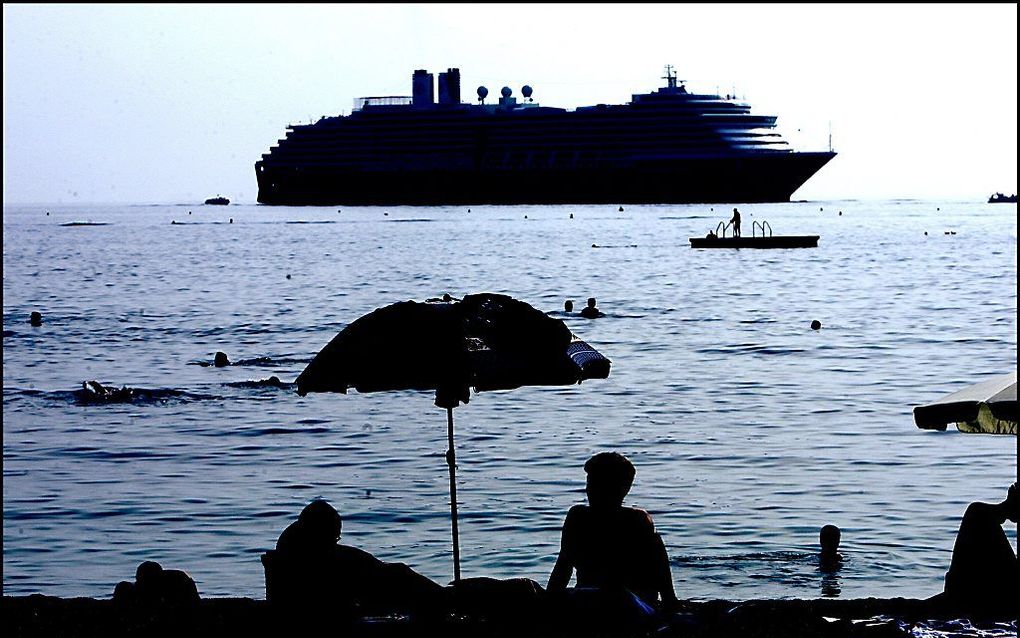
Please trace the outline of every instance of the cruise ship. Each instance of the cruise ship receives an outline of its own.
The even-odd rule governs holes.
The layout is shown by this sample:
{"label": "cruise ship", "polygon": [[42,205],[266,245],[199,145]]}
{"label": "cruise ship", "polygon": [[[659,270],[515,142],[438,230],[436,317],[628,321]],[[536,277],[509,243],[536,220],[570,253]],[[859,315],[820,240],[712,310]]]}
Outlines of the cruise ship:
{"label": "cruise ship", "polygon": [[784,202],[836,154],[831,150],[813,152],[795,151],[776,131],[776,116],[751,114],[750,106],[727,96],[691,93],[668,65],[663,88],[635,95],[627,104],[584,106],[572,110],[538,105],[529,86],[522,87],[520,101],[507,86],[493,103],[487,102],[488,90],[483,85],[477,88],[477,103],[462,103],[459,68],[439,73],[437,84],[425,69],[412,73],[412,95],[358,98],[351,114],[323,118],[314,123],[288,126],[285,136],[255,163],[259,203],[279,205],[430,205],[479,204]]}

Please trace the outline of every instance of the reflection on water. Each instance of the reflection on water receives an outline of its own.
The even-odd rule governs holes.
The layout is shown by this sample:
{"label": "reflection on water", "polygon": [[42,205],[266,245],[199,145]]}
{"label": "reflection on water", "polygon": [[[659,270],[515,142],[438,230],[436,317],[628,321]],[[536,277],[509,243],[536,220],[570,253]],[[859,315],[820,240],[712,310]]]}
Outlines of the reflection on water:
{"label": "reflection on water", "polygon": [[[573,331],[614,361],[610,379],[569,386],[476,394],[456,413],[462,568],[466,576],[527,577],[545,583],[555,558],[563,515],[584,497],[583,462],[597,451],[616,449],[633,460],[638,472],[626,504],[649,510],[673,558],[677,595],[689,598],[927,597],[941,590],[961,515],[971,501],[996,502],[1016,474],[1015,438],[918,431],[910,408],[1016,366],[1016,207],[955,202],[842,202],[741,206],[746,225],[763,218],[784,232],[821,235],[818,249],[698,251],[687,244],[718,221],[708,206],[610,206],[375,208],[298,208],[232,205],[229,212],[199,209],[182,225],[180,206],[4,207],[4,594],[106,595],[147,558],[189,571],[204,596],[265,596],[260,555],[306,502],[320,495],[341,508],[346,541],[445,583],[452,576],[445,416],[427,392],[297,396],[288,385],[341,327],[373,309],[396,301],[488,291],[513,295],[547,312],[596,296],[605,318],[562,317]],[[143,401],[81,406],[72,394],[88,380],[150,390]],[[816,557],[818,528],[831,520],[843,528],[846,561],[836,573],[820,573]],[[221,350],[239,365],[204,366]],[[103,226],[62,227],[82,218],[103,221]],[[45,317],[39,328],[27,324],[33,309]],[[276,376],[281,386],[255,383]]]}

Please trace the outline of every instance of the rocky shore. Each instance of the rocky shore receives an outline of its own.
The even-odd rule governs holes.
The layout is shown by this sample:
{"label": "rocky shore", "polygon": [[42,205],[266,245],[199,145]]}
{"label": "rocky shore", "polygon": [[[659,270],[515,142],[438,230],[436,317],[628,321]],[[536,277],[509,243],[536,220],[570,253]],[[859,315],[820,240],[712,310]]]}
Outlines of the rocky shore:
{"label": "rocky shore", "polygon": [[[449,614],[425,619],[402,616],[371,617],[343,620],[326,609],[286,613],[264,601],[246,598],[207,598],[191,608],[139,608],[115,604],[112,600],[85,598],[63,598],[35,595],[3,597],[2,629],[4,637],[34,637],[273,636],[329,635],[362,638],[401,638],[413,636],[491,637],[600,636],[637,635],[659,638],[772,637],[814,636],[819,638],[912,636],[911,629],[921,622],[923,627],[953,626],[951,620],[961,615],[933,601],[900,598],[843,600],[830,599],[681,602],[677,610],[646,631],[631,633],[596,626],[573,632],[571,627],[513,613],[487,617]],[[968,620],[963,626],[989,627],[992,635],[1016,635],[1016,615],[1004,618],[987,617]]]}

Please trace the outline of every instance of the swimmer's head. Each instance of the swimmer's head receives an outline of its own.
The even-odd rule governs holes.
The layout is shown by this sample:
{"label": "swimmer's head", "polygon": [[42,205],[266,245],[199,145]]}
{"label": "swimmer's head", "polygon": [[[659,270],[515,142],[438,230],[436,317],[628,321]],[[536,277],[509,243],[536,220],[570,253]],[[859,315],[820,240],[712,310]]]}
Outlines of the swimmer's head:
{"label": "swimmer's head", "polygon": [[595,308],[596,304],[596,298],[592,297],[587,299],[587,306],[593,308]]}
{"label": "swimmer's head", "polygon": [[834,555],[837,551],[839,546],[841,535],[840,529],[836,525],[827,524],[821,528],[819,536],[819,541],[823,555]]}
{"label": "swimmer's head", "polygon": [[584,464],[584,469],[587,474],[586,492],[590,505],[595,508],[620,506],[631,487],[636,473],[634,466],[627,458],[617,452],[603,452],[592,457]]}
{"label": "swimmer's head", "polygon": [[564,303],[564,310],[567,312],[572,312],[573,310],[573,304],[572,300],[566,300]]}
{"label": "swimmer's head", "polygon": [[230,365],[229,360],[227,356],[224,352],[216,352],[214,359],[214,367],[224,367]]}

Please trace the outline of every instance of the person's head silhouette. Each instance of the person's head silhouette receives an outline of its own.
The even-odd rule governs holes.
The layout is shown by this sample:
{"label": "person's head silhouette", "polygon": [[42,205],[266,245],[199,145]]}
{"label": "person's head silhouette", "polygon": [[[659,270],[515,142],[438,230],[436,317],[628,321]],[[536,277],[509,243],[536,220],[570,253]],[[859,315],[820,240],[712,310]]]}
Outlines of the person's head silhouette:
{"label": "person's head silhouette", "polygon": [[589,503],[592,508],[613,508],[620,507],[625,497],[631,488],[635,474],[635,469],[632,463],[624,456],[615,452],[603,452],[592,457],[584,464],[584,469],[587,474],[586,491]]}
{"label": "person's head silhouette", "polygon": [[342,530],[342,522],[339,512],[323,499],[316,499],[304,508],[299,516],[299,521],[309,533],[309,537],[314,543],[335,544],[339,540]]}
{"label": "person's head silhouette", "polygon": [[566,300],[564,303],[564,310],[567,312],[572,312],[573,310],[573,304],[572,300]]}
{"label": "person's head silhouette", "polygon": [[596,298],[592,297],[587,299],[587,306],[590,308],[595,308],[596,306]]}
{"label": "person's head silhouette", "polygon": [[821,554],[826,557],[832,557],[837,555],[841,534],[840,530],[836,525],[828,524],[821,528],[819,536],[819,541],[821,548]]}

